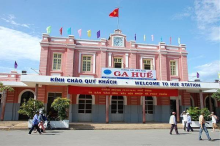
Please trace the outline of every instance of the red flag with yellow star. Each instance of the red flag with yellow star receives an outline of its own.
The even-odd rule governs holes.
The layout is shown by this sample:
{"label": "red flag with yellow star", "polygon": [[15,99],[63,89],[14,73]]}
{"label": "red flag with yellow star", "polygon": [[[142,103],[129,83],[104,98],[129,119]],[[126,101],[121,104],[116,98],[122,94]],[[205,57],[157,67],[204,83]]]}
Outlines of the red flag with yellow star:
{"label": "red flag with yellow star", "polygon": [[111,17],[119,17],[119,8],[118,8],[114,10],[108,15]]}

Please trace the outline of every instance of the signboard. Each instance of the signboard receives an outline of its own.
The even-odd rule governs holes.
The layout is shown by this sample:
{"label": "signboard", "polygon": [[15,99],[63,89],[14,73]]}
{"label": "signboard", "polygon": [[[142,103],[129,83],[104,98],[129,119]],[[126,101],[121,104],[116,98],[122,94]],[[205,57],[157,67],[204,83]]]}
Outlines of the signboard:
{"label": "signboard", "polygon": [[87,87],[73,86],[69,86],[68,91],[69,94],[83,94],[100,95],[110,95],[115,96],[113,95],[122,96],[150,96],[165,97],[174,96],[178,96],[178,89],[155,89],[131,88],[114,88],[96,87]]}
{"label": "signboard", "polygon": [[114,68],[102,68],[102,78],[123,79],[128,79],[145,80],[156,80],[156,71],[154,70],[148,70],[134,69],[130,69]]}

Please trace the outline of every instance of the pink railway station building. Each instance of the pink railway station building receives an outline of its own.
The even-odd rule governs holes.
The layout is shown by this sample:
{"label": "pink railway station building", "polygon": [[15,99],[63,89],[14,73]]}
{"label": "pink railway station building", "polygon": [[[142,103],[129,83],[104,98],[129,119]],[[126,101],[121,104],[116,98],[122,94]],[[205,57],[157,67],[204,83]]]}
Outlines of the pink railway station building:
{"label": "pink railway station building", "polygon": [[[4,116],[4,120],[25,120],[28,118],[17,113],[18,109],[22,103],[30,98],[34,98],[43,102],[47,113],[53,115],[53,110],[50,105],[56,97],[70,98],[71,102],[69,110],[69,122],[75,122],[110,123],[114,122],[135,123],[156,122],[167,122],[172,111],[177,111],[177,120],[181,120],[179,116],[181,112],[192,106],[206,107],[220,115],[220,103],[209,96],[219,88],[219,83],[208,83],[196,81],[194,82],[189,82],[188,77],[187,52],[186,45],[182,44],[178,46],[167,45],[160,41],[158,45],[146,44],[139,44],[134,41],[127,41],[126,35],[122,34],[122,31],[117,29],[110,35],[109,39],[91,40],[75,39],[73,35],[66,37],[53,37],[43,33],[41,44],[41,49],[39,74],[31,75],[24,72],[20,75],[15,71],[8,73],[0,73],[0,80],[3,84],[12,86],[15,90],[12,92],[6,92],[6,103]],[[2,112],[2,105],[0,109]]]}

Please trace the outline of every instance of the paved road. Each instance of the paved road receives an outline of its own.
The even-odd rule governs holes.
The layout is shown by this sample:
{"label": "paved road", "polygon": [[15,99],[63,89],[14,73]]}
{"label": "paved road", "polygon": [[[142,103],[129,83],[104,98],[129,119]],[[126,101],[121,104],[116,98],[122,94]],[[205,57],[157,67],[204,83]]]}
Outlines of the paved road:
{"label": "paved road", "polygon": [[47,133],[40,135],[36,133],[32,133],[32,135],[27,135],[28,131],[22,130],[4,131],[0,131],[0,146],[38,146],[42,145],[49,146],[198,146],[220,146],[220,131],[214,133],[209,130],[211,137],[216,140],[212,142],[207,140],[204,132],[203,135],[203,141],[198,141],[198,130],[192,133],[182,132],[184,131],[179,129],[180,135],[169,135],[169,129],[152,129],[150,130],[61,130],[47,131]]}

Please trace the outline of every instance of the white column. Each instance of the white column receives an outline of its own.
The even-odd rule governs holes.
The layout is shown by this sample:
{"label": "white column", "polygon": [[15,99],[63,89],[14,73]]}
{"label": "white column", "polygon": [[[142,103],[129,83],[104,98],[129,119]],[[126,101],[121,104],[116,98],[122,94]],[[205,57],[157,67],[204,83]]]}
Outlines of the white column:
{"label": "white column", "polygon": [[111,67],[111,61],[112,61],[111,59],[112,55],[111,57],[112,53],[108,53],[108,67]]}
{"label": "white column", "polygon": [[125,56],[126,66],[125,66],[127,69],[129,65],[127,64],[129,63],[128,58],[128,53],[126,53]]}
{"label": "white column", "polygon": [[93,72],[95,75],[96,64],[96,60],[95,62],[96,58],[96,54],[94,52],[93,57]]}
{"label": "white column", "polygon": [[79,53],[79,62],[78,73],[80,73],[81,69],[81,53]]}

